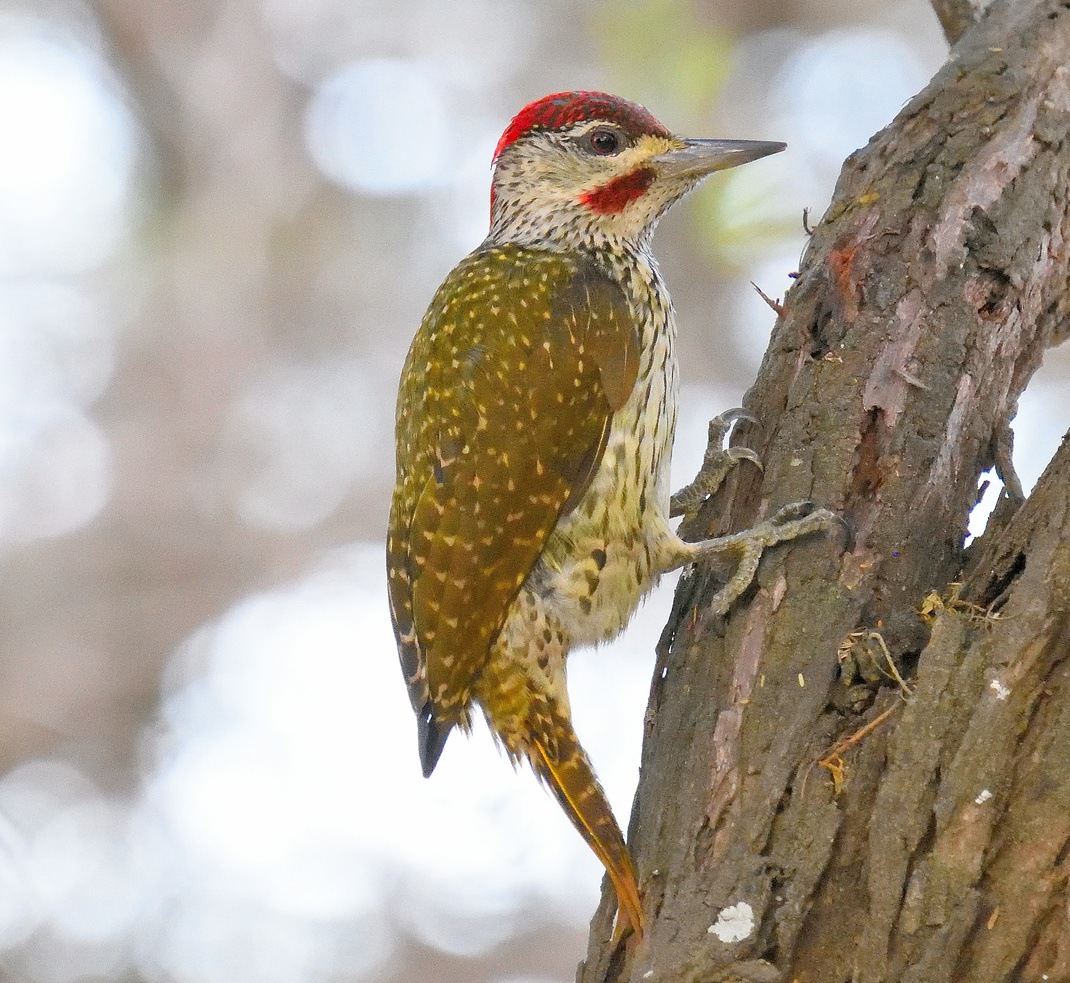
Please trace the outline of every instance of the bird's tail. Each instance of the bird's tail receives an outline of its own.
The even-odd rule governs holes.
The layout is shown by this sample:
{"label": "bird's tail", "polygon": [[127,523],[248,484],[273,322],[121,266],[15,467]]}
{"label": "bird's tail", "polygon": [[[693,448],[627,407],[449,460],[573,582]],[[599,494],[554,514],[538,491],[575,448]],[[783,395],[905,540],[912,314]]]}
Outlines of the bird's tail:
{"label": "bird's tail", "polygon": [[535,773],[549,785],[573,824],[585,839],[604,866],[615,889],[618,901],[618,913],[614,935],[617,939],[630,927],[640,939],[643,933],[643,916],[635,872],[629,852],[605,794],[568,720],[555,719],[553,742],[555,750],[542,735],[535,736],[529,757]]}

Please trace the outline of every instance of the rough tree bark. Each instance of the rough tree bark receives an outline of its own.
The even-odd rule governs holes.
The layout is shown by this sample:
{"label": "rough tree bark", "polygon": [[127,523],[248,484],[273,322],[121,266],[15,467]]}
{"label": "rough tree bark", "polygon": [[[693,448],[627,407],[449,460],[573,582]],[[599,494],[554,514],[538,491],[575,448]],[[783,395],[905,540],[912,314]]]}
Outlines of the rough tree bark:
{"label": "rough tree bark", "polygon": [[[742,528],[786,502],[808,498],[839,511],[851,532],[777,547],[763,561],[756,586],[722,622],[705,613],[717,582],[704,570],[682,578],[651,687],[643,765],[629,832],[649,923],[645,941],[611,942],[611,891],[605,893],[578,980],[785,983],[1070,980],[1070,444],[1063,447],[1024,506],[1009,468],[1009,419],[1046,346],[1062,339],[1070,322],[1070,1],[998,0],[957,41],[944,68],[889,126],[846,162],[832,204],[810,243],[746,406],[763,423],[740,436],[764,458],[764,474],[742,467],[700,518],[714,531]],[[962,546],[981,471],[1000,465],[1008,488],[985,536],[966,551]],[[882,641],[911,690],[908,697],[892,679],[852,685],[840,671],[841,657],[870,654],[883,662]]]}

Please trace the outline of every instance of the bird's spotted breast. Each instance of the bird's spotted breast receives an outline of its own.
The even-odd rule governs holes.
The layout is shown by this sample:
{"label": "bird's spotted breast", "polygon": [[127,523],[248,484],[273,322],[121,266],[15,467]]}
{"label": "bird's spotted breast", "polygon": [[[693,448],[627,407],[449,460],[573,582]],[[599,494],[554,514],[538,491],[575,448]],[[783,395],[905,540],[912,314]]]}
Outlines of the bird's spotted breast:
{"label": "bird's spotted breast", "polygon": [[660,547],[668,535],[669,464],[676,419],[678,379],[674,349],[675,321],[658,272],[651,260],[638,256],[627,281],[630,304],[638,323],[644,325],[636,381],[627,399],[614,414],[600,464],[580,502],[557,524],[530,582],[565,627],[574,644],[592,644],[614,637],[625,625],[644,594],[655,584]]}

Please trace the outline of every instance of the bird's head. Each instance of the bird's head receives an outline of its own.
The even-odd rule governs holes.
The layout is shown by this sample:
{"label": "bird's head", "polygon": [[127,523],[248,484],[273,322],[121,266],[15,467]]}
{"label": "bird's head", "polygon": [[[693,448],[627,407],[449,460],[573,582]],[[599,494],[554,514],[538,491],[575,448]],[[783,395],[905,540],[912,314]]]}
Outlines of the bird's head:
{"label": "bird's head", "polygon": [[675,136],[642,106],[606,93],[579,91],[551,95],[531,103],[516,115],[501,137],[495,153],[491,197],[491,240],[529,245],[564,246],[627,243],[644,244],[666,209],[710,174],[781,151],[786,144],[773,142],[691,139]]}

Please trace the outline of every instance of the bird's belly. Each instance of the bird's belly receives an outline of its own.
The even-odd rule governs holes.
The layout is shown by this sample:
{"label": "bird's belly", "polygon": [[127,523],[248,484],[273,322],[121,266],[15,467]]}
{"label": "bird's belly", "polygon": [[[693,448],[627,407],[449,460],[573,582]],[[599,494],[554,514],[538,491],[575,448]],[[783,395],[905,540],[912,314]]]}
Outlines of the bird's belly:
{"label": "bird's belly", "polygon": [[596,644],[614,638],[624,629],[641,600],[656,584],[659,574],[652,569],[649,550],[611,551],[611,556],[586,600],[590,603],[590,614],[584,614],[585,604],[577,604],[574,618],[567,624],[572,642],[576,645]]}
{"label": "bird's belly", "polygon": [[[591,485],[572,513],[562,518],[534,574],[530,584],[575,645],[596,644],[613,638],[624,628],[641,599],[655,585],[660,574],[659,553],[667,534],[669,442],[644,440],[631,429],[623,427],[611,434],[602,464]],[[660,426],[651,427],[660,439],[670,435],[665,433],[668,414],[663,415]]]}

